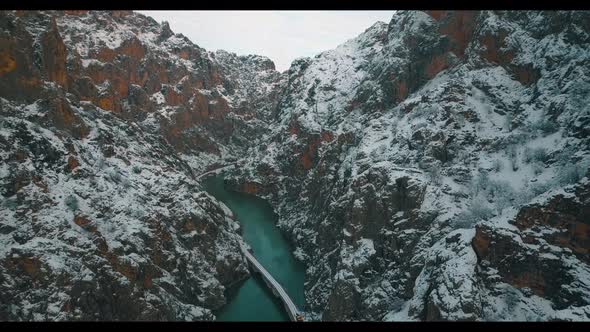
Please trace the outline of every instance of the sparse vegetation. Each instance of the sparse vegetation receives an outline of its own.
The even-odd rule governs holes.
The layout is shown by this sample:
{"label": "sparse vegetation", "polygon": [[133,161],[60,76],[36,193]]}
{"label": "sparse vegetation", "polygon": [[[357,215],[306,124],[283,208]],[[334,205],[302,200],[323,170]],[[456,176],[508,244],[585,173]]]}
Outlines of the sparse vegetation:
{"label": "sparse vegetation", "polygon": [[471,188],[472,194],[472,196],[477,196],[481,191],[485,191],[488,188],[490,180],[488,174],[485,172],[479,172],[472,180]]}
{"label": "sparse vegetation", "polygon": [[3,200],[2,207],[6,208],[12,211],[14,211],[18,205],[16,199],[14,198],[7,198]]}
{"label": "sparse vegetation", "polygon": [[547,161],[548,157],[548,155],[546,149],[541,147],[542,148],[536,148],[532,150],[533,155],[532,157],[534,161],[545,162]]}
{"label": "sparse vegetation", "polygon": [[516,193],[510,184],[506,181],[491,181],[488,192],[488,199],[494,200],[493,201],[497,211],[500,212],[505,208],[513,205],[513,203],[516,199]]}
{"label": "sparse vegetation", "polygon": [[469,228],[475,225],[479,221],[488,219],[494,216],[494,209],[497,213],[501,213],[503,209],[513,205],[518,201],[518,197],[517,193],[507,181],[493,180],[489,178],[487,172],[479,172],[472,180],[470,195],[472,198],[467,209],[461,213],[455,218],[456,222],[456,227],[461,228]]}
{"label": "sparse vegetation", "polygon": [[512,114],[511,113],[507,113],[505,116],[504,129],[508,131],[511,131],[512,129],[512,122],[514,118]]}
{"label": "sparse vegetation", "polygon": [[104,169],[105,165],[105,158],[103,156],[99,156],[96,161],[96,164],[95,164],[98,169]]}
{"label": "sparse vegetation", "polygon": [[138,209],[133,208],[132,206],[128,206],[126,209],[126,215],[136,219],[140,219],[144,217],[145,215],[145,211]]}
{"label": "sparse vegetation", "polygon": [[505,296],[506,305],[509,310],[513,310],[517,308],[520,301],[520,297],[517,292],[512,290],[508,292],[507,292]]}
{"label": "sparse vegetation", "polygon": [[529,164],[533,159],[533,151],[529,146],[525,147],[523,154],[523,159],[522,159],[525,164]]}
{"label": "sparse vegetation", "polygon": [[120,173],[117,169],[113,168],[111,168],[107,171],[107,175],[110,180],[116,183],[120,183],[122,181],[122,177]]}
{"label": "sparse vegetation", "polygon": [[470,202],[470,204],[467,209],[455,217],[455,228],[473,228],[476,223],[482,220],[486,220],[493,216],[493,211],[487,207],[484,201],[479,197]]}
{"label": "sparse vegetation", "polygon": [[133,173],[138,174],[140,174],[142,170],[138,165],[134,165],[132,168]]}
{"label": "sparse vegetation", "polygon": [[32,122],[31,127],[32,131],[37,133],[41,133],[42,130],[39,124],[35,122]]}
{"label": "sparse vegetation", "polygon": [[432,114],[436,114],[437,110],[438,110],[436,106],[428,105],[425,106],[421,104],[420,105],[414,108],[407,116],[408,116],[408,120],[412,120],[418,118],[428,117],[428,115]]}
{"label": "sparse vegetation", "polygon": [[535,196],[539,195],[551,189],[552,185],[552,184],[548,182],[542,183],[536,182],[538,183],[533,183],[530,187],[530,191],[533,195],[528,198],[530,199]]}
{"label": "sparse vegetation", "polygon": [[534,123],[530,126],[532,130],[532,131],[546,135],[548,135],[555,132],[559,129],[559,125],[554,121],[549,120],[544,118]]}
{"label": "sparse vegetation", "polygon": [[571,162],[573,158],[578,150],[574,145],[569,144],[564,147],[560,149],[556,152],[556,157],[555,159],[562,165],[564,165]]}
{"label": "sparse vegetation", "polygon": [[64,202],[67,207],[72,211],[74,212],[78,210],[79,209],[79,205],[77,197],[71,194],[66,197]]}
{"label": "sparse vegetation", "polygon": [[540,175],[543,171],[544,167],[542,163],[538,162],[536,162],[532,165],[532,169],[535,176]]}
{"label": "sparse vegetation", "polygon": [[121,177],[121,182],[122,186],[126,189],[129,189],[131,186],[131,181],[126,177]]}
{"label": "sparse vegetation", "polygon": [[495,172],[500,172],[503,168],[503,162],[500,160],[498,159],[494,160],[492,167]]}
{"label": "sparse vegetation", "polygon": [[508,157],[511,167],[513,171],[517,171],[519,169],[518,160],[517,155],[518,157],[517,149],[516,145],[511,145],[508,149]]}
{"label": "sparse vegetation", "polygon": [[577,182],[583,178],[585,174],[589,169],[583,165],[568,164],[561,169],[558,175],[558,180],[560,184],[565,185],[572,184]]}
{"label": "sparse vegetation", "polygon": [[442,179],[441,177],[440,166],[436,164],[429,168],[429,177],[432,184],[437,186],[441,184],[442,184]]}

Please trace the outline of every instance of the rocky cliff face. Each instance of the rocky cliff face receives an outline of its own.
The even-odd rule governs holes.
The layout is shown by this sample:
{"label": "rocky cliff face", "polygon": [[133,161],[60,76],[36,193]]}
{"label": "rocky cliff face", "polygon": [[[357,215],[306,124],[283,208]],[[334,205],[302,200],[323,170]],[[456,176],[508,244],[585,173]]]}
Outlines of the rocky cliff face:
{"label": "rocky cliff face", "polygon": [[419,12],[409,11],[396,13],[389,24],[379,23],[336,49],[292,63],[285,88],[281,90],[276,111],[277,123],[265,139],[269,145],[252,147],[245,165],[234,172],[231,182],[235,188],[269,198],[280,215],[279,225],[294,243],[297,256],[308,264],[305,284],[308,316],[325,320],[590,320],[590,267],[588,263],[588,167],[590,163],[588,133],[589,103],[590,14],[586,12]]}
{"label": "rocky cliff face", "polygon": [[150,123],[179,152],[186,156],[197,156],[201,153],[219,156],[231,155],[231,151],[240,140],[248,139],[249,128],[264,131],[268,126],[257,123],[267,121],[272,103],[269,98],[277,87],[279,76],[271,60],[258,56],[238,56],[222,51],[211,53],[199,47],[180,34],[174,34],[167,24],[160,25],[152,19],[132,12],[4,12],[2,21],[4,32],[2,39],[3,77],[1,87],[5,97],[20,102],[32,102],[44,96],[43,82],[52,82],[80,101],[87,101],[128,121]]}
{"label": "rocky cliff face", "polygon": [[16,11],[0,13],[0,189],[2,196],[0,215],[0,320],[209,320],[214,318],[212,311],[225,303],[224,288],[248,275],[245,259],[240,255],[238,225],[225,206],[202,191],[196,176],[214,162],[231,157],[244,141],[266,130],[272,104],[268,99],[280,78],[270,60],[257,56],[239,57],[233,54],[208,52],[149,18],[132,12],[47,12]]}

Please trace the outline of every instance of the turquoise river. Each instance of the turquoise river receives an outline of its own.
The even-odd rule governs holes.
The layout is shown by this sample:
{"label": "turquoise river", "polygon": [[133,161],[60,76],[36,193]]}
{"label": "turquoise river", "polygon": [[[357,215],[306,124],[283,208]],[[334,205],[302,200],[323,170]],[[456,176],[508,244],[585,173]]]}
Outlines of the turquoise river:
{"label": "turquoise river", "polygon": [[[227,205],[232,211],[241,225],[243,238],[252,248],[254,256],[283,287],[300,310],[303,308],[304,300],[303,290],[304,282],[304,266],[295,259],[291,253],[292,249],[289,244],[276,226],[277,216],[269,204],[264,200],[248,194],[227,190],[224,185],[222,175],[208,177],[204,182],[206,191]],[[288,321],[289,319],[280,300],[273,295],[271,290],[267,288],[261,277],[253,272],[251,277],[232,288],[227,290],[228,303],[215,313],[218,321]]]}

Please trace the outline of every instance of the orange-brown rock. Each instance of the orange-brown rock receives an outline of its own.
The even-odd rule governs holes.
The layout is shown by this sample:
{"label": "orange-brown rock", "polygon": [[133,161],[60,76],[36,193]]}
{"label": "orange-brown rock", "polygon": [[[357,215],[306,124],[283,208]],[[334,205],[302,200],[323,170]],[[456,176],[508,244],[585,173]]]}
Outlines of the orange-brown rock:
{"label": "orange-brown rock", "polygon": [[427,78],[430,79],[434,78],[437,74],[448,67],[448,58],[446,52],[445,54],[437,55],[433,57],[431,61],[427,66],[425,70]]}
{"label": "orange-brown rock", "polygon": [[100,84],[102,83],[109,78],[110,78],[111,74],[110,73],[105,66],[99,65],[91,64],[86,68],[85,73],[91,79],[94,84]]}
{"label": "orange-brown rock", "polygon": [[438,21],[439,20],[446,15],[447,11],[445,10],[429,10],[425,12],[428,14],[436,20]]}
{"label": "orange-brown rock", "polygon": [[395,88],[394,94],[396,97],[396,102],[400,102],[406,99],[408,95],[408,89],[407,85],[405,81],[398,81],[394,83],[394,90]]}
{"label": "orange-brown rock", "polygon": [[15,86],[21,87],[23,92],[26,91],[34,91],[32,90],[38,91],[38,90],[41,85],[42,81],[37,77],[21,77],[17,79],[17,85]]}
{"label": "orange-brown rock", "polygon": [[[9,98],[22,101],[33,102],[41,97],[41,81],[40,77],[41,73],[33,63],[32,55],[33,51],[33,38],[24,27],[22,23],[17,23],[13,30],[10,30],[8,34],[0,34],[0,92],[4,98]],[[0,20],[3,18],[0,13]],[[20,38],[16,38],[17,34]]]}
{"label": "orange-brown rock", "polygon": [[361,104],[357,99],[354,99],[346,106],[345,110],[348,112],[350,112]]}
{"label": "orange-brown rock", "polygon": [[543,296],[545,292],[546,286],[546,281],[542,271],[538,270],[534,270],[530,271],[526,271],[522,273],[514,275],[513,277],[509,278],[511,284],[518,288],[528,288],[532,290],[535,294],[539,296]]}
{"label": "orange-brown rock", "polygon": [[331,142],[334,138],[334,134],[330,131],[322,131],[321,136],[322,143],[323,142]]}
{"label": "orange-brown rock", "polygon": [[60,309],[63,312],[65,312],[70,313],[72,310],[72,306],[70,301],[68,300],[64,302]]}
{"label": "orange-brown rock", "polygon": [[512,65],[512,71],[514,74],[516,79],[522,84],[528,86],[538,81],[541,75],[539,70],[535,68],[531,65]]}
{"label": "orange-brown rock", "polygon": [[480,38],[480,43],[485,47],[481,54],[484,59],[491,63],[496,64],[507,66],[512,60],[515,54],[511,51],[501,49],[506,46],[505,40],[508,34],[506,31],[501,31],[496,35],[490,34],[486,34]]}
{"label": "orange-brown rock", "polygon": [[192,47],[188,46],[186,46],[179,49],[174,49],[173,52],[181,58],[187,60],[199,61],[201,58],[200,52],[196,49]]}
{"label": "orange-brown rock", "polygon": [[82,76],[84,77],[79,77],[75,80],[73,85],[76,92],[78,93],[80,100],[94,102],[96,105],[97,101],[98,90],[94,84],[91,78],[87,76]]}
{"label": "orange-brown rock", "polygon": [[138,82],[137,84],[145,87],[147,93],[152,94],[160,91],[162,84],[169,84],[171,80],[170,79],[170,74],[165,66],[165,64],[157,61],[147,61],[144,70],[141,74],[142,76],[142,80],[145,79],[145,81]]}
{"label": "orange-brown rock", "polygon": [[75,169],[79,166],[79,162],[77,160],[74,156],[70,155],[68,158],[67,165],[69,171],[73,171]]}
{"label": "orange-brown rock", "polygon": [[110,81],[111,85],[111,90],[114,95],[115,99],[115,102],[118,102],[119,100],[127,97],[129,92],[129,81],[125,76],[121,76],[122,73],[118,72],[116,72],[116,74],[112,77]]}
{"label": "orange-brown rock", "polygon": [[300,131],[300,127],[298,121],[296,120],[292,120],[289,125],[288,130],[291,135],[298,135]]}
{"label": "orange-brown rock", "polygon": [[36,186],[40,188],[42,192],[47,193],[48,191],[48,186],[44,179],[38,176],[32,176],[32,181]]}
{"label": "orange-brown rock", "polygon": [[97,229],[93,222],[86,217],[86,216],[78,214],[74,216],[74,223],[76,224],[85,230],[90,232],[92,233],[96,233]]}
{"label": "orange-brown rock", "polygon": [[214,119],[220,120],[224,118],[226,114],[230,112],[230,109],[226,99],[222,97],[216,97],[218,98],[214,99],[214,103],[209,103],[209,109],[210,115],[212,115]]}
{"label": "orange-brown rock", "polygon": [[186,50],[181,50],[178,54],[178,56],[182,58],[183,59],[187,60],[189,57],[189,52]]}
{"label": "orange-brown rock", "polygon": [[186,220],[183,225],[183,228],[186,233],[189,233],[195,230],[196,230],[196,228],[192,220],[188,219],[190,220]]}
{"label": "orange-brown rock", "polygon": [[482,58],[493,64],[499,65],[505,68],[509,72],[523,85],[530,85],[536,82],[540,77],[540,71],[531,65],[517,65],[512,63],[515,55],[514,51],[506,48],[506,37],[509,35],[507,31],[502,30],[497,35],[490,34],[486,34],[480,38],[480,43],[485,47],[481,53]]}
{"label": "orange-brown rock", "polygon": [[590,262],[590,186],[585,187],[578,187],[577,192],[578,199],[567,198],[562,195],[557,195],[546,204],[542,205],[533,205],[522,208],[513,222],[515,226],[524,231],[529,230],[538,230],[541,228],[548,228],[554,230],[543,236],[544,240],[553,245],[570,249],[580,259],[586,262]]}
{"label": "orange-brown rock", "polygon": [[66,15],[79,16],[87,14],[90,11],[88,10],[64,10],[64,14]]}
{"label": "orange-brown rock", "polygon": [[114,60],[118,53],[116,50],[111,49],[107,47],[103,47],[95,54],[96,59],[102,62],[111,62]]}
{"label": "orange-brown rock", "polygon": [[138,274],[136,268],[128,263],[126,262],[122,262],[122,261],[115,258],[113,262],[112,263],[114,270],[120,273],[124,276],[130,281],[132,282],[136,282]]}
{"label": "orange-brown rock", "polygon": [[31,14],[31,11],[25,10],[15,10],[14,12],[15,16],[20,17],[26,16]]}
{"label": "orange-brown rock", "polygon": [[304,170],[309,170],[313,166],[315,158],[316,158],[317,150],[318,147],[321,142],[321,139],[315,139],[310,143],[308,144],[306,148],[300,156],[299,159],[300,163]]}
{"label": "orange-brown rock", "polygon": [[4,51],[0,51],[0,76],[2,76],[7,73],[14,71],[16,68],[16,61],[13,56],[6,51],[2,50]]}
{"label": "orange-brown rock", "polygon": [[143,287],[149,289],[150,287],[151,289],[153,285],[152,276],[148,274],[144,276],[143,285]]}
{"label": "orange-brown rock", "polygon": [[130,10],[113,10],[115,11],[111,11],[111,15],[114,17],[120,18],[123,17],[130,15],[134,12]]}
{"label": "orange-brown rock", "polygon": [[481,229],[483,228],[478,228],[480,227],[476,228],[476,233],[472,241],[472,245],[476,254],[478,258],[483,259],[488,256],[489,253],[490,239],[489,235]]}
{"label": "orange-brown rock", "polygon": [[67,100],[61,97],[57,97],[49,101],[49,105],[50,111],[46,114],[46,118],[58,129],[68,131],[74,138],[83,139],[89,134],[89,129],[86,124],[71,108]]}
{"label": "orange-brown rock", "polygon": [[171,106],[177,106],[183,103],[183,98],[182,94],[176,92],[173,88],[169,87],[167,87],[165,95],[166,103]]}
{"label": "orange-brown rock", "polygon": [[[180,110],[172,115],[172,120],[165,122],[162,126],[162,133],[177,151],[185,152],[192,151],[202,151],[213,154],[219,154],[220,152],[219,148],[216,143],[209,138],[198,133],[186,130],[197,124],[199,120],[198,115],[186,109]],[[220,124],[225,128],[226,125]],[[229,129],[223,129],[226,131]]]}
{"label": "orange-brown rock", "polygon": [[[129,96],[129,85],[134,84],[142,86],[149,80],[150,72],[146,71],[140,72],[139,65],[145,55],[145,46],[135,37],[125,41],[115,50],[104,47],[94,54],[91,55],[106,64],[102,65],[91,64],[86,69],[84,74],[91,78],[94,84],[101,84],[107,80],[110,85],[109,90],[100,98],[96,102],[101,108],[115,112],[121,112],[121,101]],[[119,57],[115,64],[112,62]],[[163,68],[157,68],[161,71]],[[159,82],[158,86],[153,88],[159,88]]]}
{"label": "orange-brown rock", "polygon": [[127,40],[123,42],[121,46],[117,50],[117,54],[122,54],[128,56],[135,61],[140,61],[145,55],[145,48],[141,41],[135,37]]}
{"label": "orange-brown rock", "polygon": [[41,264],[40,260],[36,257],[23,257],[18,259],[17,260],[16,265],[18,266],[27,274],[34,280],[38,279],[41,275]]}
{"label": "orange-brown rock", "polygon": [[209,68],[209,75],[211,86],[214,86],[222,84],[222,78],[220,73],[217,67],[213,66]]}
{"label": "orange-brown rock", "polygon": [[311,143],[308,147],[301,155],[299,158],[301,164],[303,168],[303,169],[308,170],[312,167],[313,161],[313,152],[315,149],[315,144]]}
{"label": "orange-brown rock", "polygon": [[240,191],[243,192],[251,194],[255,194],[259,192],[261,188],[260,184],[259,183],[246,181],[241,186]]}
{"label": "orange-brown rock", "polygon": [[59,33],[55,18],[52,16],[50,29],[44,34],[41,41],[43,49],[43,59],[44,69],[49,80],[55,82],[64,87],[67,88],[68,79],[66,63],[67,55],[67,49]]}
{"label": "orange-brown rock", "polygon": [[477,11],[468,11],[461,10],[457,11],[453,11],[451,15],[447,12],[437,12],[429,14],[434,18],[441,21],[439,28],[440,33],[448,36],[451,42],[451,51],[455,53],[458,57],[462,58],[465,54],[465,50],[471,39],[475,26],[475,20],[477,16]]}
{"label": "orange-brown rock", "polygon": [[23,188],[29,185],[31,181],[31,178],[29,173],[25,172],[23,173],[18,173],[14,178],[12,182],[14,187],[13,186],[14,190],[13,189],[12,193],[16,193],[20,191]]}
{"label": "orange-brown rock", "polygon": [[521,247],[512,237],[483,226],[476,226],[476,233],[472,241],[472,246],[478,258],[479,263],[484,260],[488,262],[493,268],[497,270],[503,281],[515,287],[522,288],[530,288],[537,296],[554,296],[560,292],[560,286],[563,283],[560,262],[555,260],[541,260],[538,254],[526,254],[526,250]]}
{"label": "orange-brown rock", "polygon": [[[478,258],[478,262],[487,261],[483,266],[488,266],[494,269],[501,277],[503,281],[519,288],[529,288],[537,295],[561,302],[573,303],[577,300],[561,286],[573,282],[572,276],[565,271],[570,268],[560,256],[574,255],[583,262],[590,262],[590,185],[584,184],[576,186],[574,190],[575,195],[567,196],[559,194],[542,204],[535,204],[523,207],[511,223],[517,227],[518,231],[508,230],[503,228],[499,229],[484,225],[477,225],[475,234],[471,244]],[[547,244],[568,249],[567,251],[557,251],[546,245],[540,247],[542,252],[537,251],[527,247],[526,243],[537,244]],[[549,251],[547,256],[544,251]]]}
{"label": "orange-brown rock", "polygon": [[115,111],[117,110],[115,106],[114,96],[110,95],[105,96],[101,97],[97,100],[97,106],[105,110],[111,111]]}
{"label": "orange-brown rock", "polygon": [[206,96],[198,92],[196,92],[194,96],[194,99],[192,107],[193,113],[196,114],[197,119],[204,120],[208,119],[209,115],[209,105],[208,100]]}
{"label": "orange-brown rock", "polygon": [[14,157],[13,159],[17,161],[22,161],[26,159],[27,159],[27,152],[19,149],[14,153]]}

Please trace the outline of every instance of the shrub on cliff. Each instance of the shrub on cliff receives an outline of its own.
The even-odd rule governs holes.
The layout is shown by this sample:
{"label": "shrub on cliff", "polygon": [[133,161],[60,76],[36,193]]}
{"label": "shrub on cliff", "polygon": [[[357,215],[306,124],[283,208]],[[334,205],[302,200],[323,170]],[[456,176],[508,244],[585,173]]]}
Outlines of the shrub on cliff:
{"label": "shrub on cliff", "polygon": [[78,210],[79,209],[79,205],[78,200],[76,196],[70,194],[66,197],[64,202],[67,207],[73,212]]}

